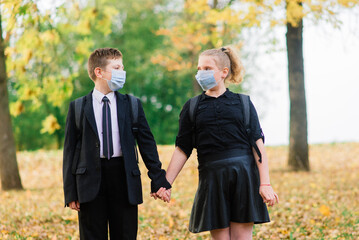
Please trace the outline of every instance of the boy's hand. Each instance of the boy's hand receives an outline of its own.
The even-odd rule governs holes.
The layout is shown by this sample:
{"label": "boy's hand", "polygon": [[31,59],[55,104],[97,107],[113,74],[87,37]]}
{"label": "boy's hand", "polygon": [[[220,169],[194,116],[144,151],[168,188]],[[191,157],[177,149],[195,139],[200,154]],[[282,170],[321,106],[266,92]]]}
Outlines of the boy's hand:
{"label": "boy's hand", "polygon": [[167,191],[165,188],[161,187],[156,193],[151,193],[151,197],[155,198],[155,199],[159,198],[165,202],[170,202],[171,194],[171,189],[167,189]]}
{"label": "boy's hand", "polygon": [[69,207],[73,210],[80,211],[80,203],[77,201],[73,201],[69,203]]}

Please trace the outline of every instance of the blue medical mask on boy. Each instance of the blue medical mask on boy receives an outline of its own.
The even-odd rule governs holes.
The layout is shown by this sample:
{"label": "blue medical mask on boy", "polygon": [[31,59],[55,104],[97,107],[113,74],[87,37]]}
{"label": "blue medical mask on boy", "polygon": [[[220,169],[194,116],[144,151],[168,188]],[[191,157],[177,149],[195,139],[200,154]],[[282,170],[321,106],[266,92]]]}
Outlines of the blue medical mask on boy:
{"label": "blue medical mask on boy", "polygon": [[198,70],[197,75],[196,73],[195,77],[198,83],[204,91],[206,91],[218,85],[214,77],[215,70]]}
{"label": "blue medical mask on boy", "polygon": [[103,78],[108,81],[107,82],[109,87],[112,91],[116,91],[122,88],[123,88],[124,85],[126,80],[126,71],[118,70],[114,70],[114,69],[110,72],[112,73],[111,80],[110,80]]}

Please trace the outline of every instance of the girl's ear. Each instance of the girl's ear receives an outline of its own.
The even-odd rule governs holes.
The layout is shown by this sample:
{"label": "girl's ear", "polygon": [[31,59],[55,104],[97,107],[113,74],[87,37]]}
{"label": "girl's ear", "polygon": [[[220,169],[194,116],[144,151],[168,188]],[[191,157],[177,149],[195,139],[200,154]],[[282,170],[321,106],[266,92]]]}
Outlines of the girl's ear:
{"label": "girl's ear", "polygon": [[225,79],[228,75],[229,74],[229,70],[226,66],[222,71],[222,78]]}

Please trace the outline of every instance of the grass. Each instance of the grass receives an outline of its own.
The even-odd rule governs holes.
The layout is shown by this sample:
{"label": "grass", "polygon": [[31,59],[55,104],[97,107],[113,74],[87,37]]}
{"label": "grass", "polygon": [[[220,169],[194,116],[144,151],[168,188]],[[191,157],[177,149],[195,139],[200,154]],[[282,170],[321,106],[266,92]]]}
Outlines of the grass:
{"label": "grass", "polygon": [[[280,199],[280,204],[269,209],[271,220],[269,224],[255,225],[254,230],[254,239],[359,239],[359,191],[358,187],[359,177],[359,143],[341,143],[339,144],[324,144],[310,146],[310,156],[311,172],[289,172],[286,167],[287,148],[284,146],[267,148],[269,159],[271,182]],[[62,151],[36,151],[34,152],[19,152],[17,156],[22,180],[25,191],[0,191],[0,239],[79,239],[77,215],[74,211],[64,208],[62,186]],[[144,203],[139,206],[139,228],[138,239],[209,239],[209,233],[193,234],[188,232],[188,223],[193,200],[197,186],[197,161],[193,153],[173,186],[171,203],[167,204],[149,197],[149,181],[144,164],[140,161],[140,168],[142,173],[144,197]],[[167,168],[174,146],[159,146],[159,154],[164,166]]]}

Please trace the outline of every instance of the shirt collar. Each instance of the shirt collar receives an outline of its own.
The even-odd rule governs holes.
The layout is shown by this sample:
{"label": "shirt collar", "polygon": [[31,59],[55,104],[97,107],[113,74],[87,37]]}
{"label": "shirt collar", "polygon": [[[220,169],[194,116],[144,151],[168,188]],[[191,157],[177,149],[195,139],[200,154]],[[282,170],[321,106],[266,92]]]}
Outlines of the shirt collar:
{"label": "shirt collar", "polygon": [[[225,97],[229,98],[231,97],[231,93],[232,93],[227,87],[226,90],[223,94],[218,97],[218,98]],[[202,92],[202,97],[207,98],[214,98],[205,94],[205,91]]]}
{"label": "shirt collar", "polygon": [[106,95],[102,93],[95,88],[94,88],[93,92],[93,96],[96,101],[101,104],[102,102],[103,97],[106,96],[109,100],[109,102],[110,104],[115,101],[115,96],[114,92],[111,92]]}
{"label": "shirt collar", "polygon": [[226,90],[223,95],[224,96],[228,98],[231,97],[232,92],[227,88],[226,89]]}

